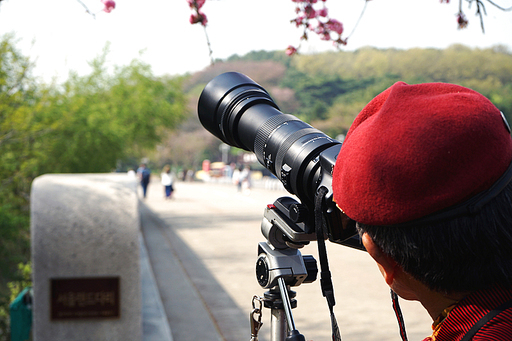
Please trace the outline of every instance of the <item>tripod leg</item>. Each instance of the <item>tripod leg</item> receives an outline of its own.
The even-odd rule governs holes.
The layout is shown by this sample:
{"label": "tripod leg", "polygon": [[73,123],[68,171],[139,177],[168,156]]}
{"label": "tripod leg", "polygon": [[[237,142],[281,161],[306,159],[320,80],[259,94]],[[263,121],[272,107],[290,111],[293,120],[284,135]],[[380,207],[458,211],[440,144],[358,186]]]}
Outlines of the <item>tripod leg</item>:
{"label": "tripod leg", "polygon": [[283,278],[278,278],[278,283],[283,303],[284,312],[286,319],[287,324],[288,322],[288,327],[289,333],[288,331],[285,341],[305,341],[305,337],[296,329],[294,321],[292,314],[292,308],[290,299],[288,293],[288,289]]}
{"label": "tripod leg", "polygon": [[284,312],[286,317],[286,322],[287,320],[289,330],[291,331],[296,329],[295,326],[294,320],[292,314],[292,309],[289,296],[288,293],[288,289],[283,278],[281,277],[282,278],[278,278],[278,283],[280,292],[282,299]]}
{"label": "tripod leg", "polygon": [[284,310],[272,308],[271,311],[271,341],[284,341],[287,335],[287,330],[285,314]]}

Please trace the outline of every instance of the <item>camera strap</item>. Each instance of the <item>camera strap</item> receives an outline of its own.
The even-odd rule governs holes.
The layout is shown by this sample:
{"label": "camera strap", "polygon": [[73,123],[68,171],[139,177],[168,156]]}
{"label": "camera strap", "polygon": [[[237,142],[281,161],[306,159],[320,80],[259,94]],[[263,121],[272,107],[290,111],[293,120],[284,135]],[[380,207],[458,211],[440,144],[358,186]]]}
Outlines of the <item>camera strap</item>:
{"label": "camera strap", "polygon": [[322,186],[317,191],[315,199],[315,207],[314,211],[315,217],[315,226],[321,270],[320,275],[320,283],[323,296],[326,297],[330,313],[332,330],[332,341],[341,341],[341,336],[337,322],[334,313],[333,308],[335,304],[334,291],[329,268],[325,243],[324,224],[323,214],[325,205],[324,199],[326,194],[328,193],[328,189]]}
{"label": "camera strap", "polygon": [[394,311],[398,322],[400,335],[403,341],[408,341],[405,326],[405,324],[400,306],[399,304],[398,295],[391,289],[390,293],[391,293],[392,302],[393,308]]}

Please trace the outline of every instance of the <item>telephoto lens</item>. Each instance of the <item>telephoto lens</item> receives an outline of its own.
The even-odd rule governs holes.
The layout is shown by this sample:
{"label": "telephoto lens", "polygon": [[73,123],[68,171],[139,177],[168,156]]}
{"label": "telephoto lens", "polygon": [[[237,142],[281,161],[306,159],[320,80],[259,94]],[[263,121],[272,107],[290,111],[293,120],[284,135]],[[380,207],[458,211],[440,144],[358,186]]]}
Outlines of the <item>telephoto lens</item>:
{"label": "telephoto lens", "polygon": [[229,72],[216,77],[205,87],[199,99],[198,110],[199,119],[205,128],[227,144],[254,152],[259,162],[277,177],[289,192],[296,195],[303,201],[312,202],[321,175],[318,155],[330,147],[337,146],[337,152],[342,144],[292,115],[282,113],[265,89],[243,74],[233,72]]}
{"label": "telephoto lens", "polygon": [[[328,229],[327,233],[330,240],[339,243],[353,236],[356,230],[347,227],[346,220],[332,201],[332,171],[342,144],[292,115],[282,113],[265,89],[244,74],[233,72],[228,72],[218,76],[207,84],[200,96],[198,104],[198,115],[201,123],[206,129],[225,143],[245,150],[254,152],[259,162],[279,179],[287,190],[298,197],[311,214],[314,210],[315,196],[320,186],[327,188],[328,192],[325,198],[326,208],[324,216]],[[290,209],[291,213],[301,213],[301,207],[294,206]],[[312,226],[312,214],[309,215],[306,225]],[[289,214],[293,216],[301,217],[301,214]]]}

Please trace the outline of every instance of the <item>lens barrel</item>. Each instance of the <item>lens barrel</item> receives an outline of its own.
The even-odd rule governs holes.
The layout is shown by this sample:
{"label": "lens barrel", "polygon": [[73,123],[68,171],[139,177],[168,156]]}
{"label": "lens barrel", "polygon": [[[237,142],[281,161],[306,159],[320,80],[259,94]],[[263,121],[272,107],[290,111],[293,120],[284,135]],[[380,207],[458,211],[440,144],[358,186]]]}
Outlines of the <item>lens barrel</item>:
{"label": "lens barrel", "polygon": [[208,83],[200,97],[198,107],[198,115],[203,126],[209,131],[227,144],[254,152],[259,162],[278,178],[289,192],[297,195],[302,201],[312,202],[322,174],[318,155],[325,150],[340,143],[292,115],[282,113],[265,89],[243,74],[233,72],[229,72],[218,76]]}
{"label": "lens barrel", "polygon": [[355,228],[355,223],[342,214],[332,199],[332,172],[342,143],[335,140],[292,115],[282,113],[265,89],[243,74],[232,72],[228,72],[218,76],[208,83],[201,94],[198,105],[198,115],[203,126],[214,135],[229,145],[254,152],[259,162],[277,177],[289,192],[296,195],[301,200],[301,206],[280,207],[279,212],[288,212],[287,218],[295,220],[288,225],[297,227],[302,226],[292,234],[297,234],[297,238],[291,237],[294,241],[303,240],[301,232],[309,235],[315,233],[314,215],[303,212],[313,213],[315,209],[315,196],[319,188],[326,188],[328,191],[324,198],[323,220],[327,229],[326,233],[330,241],[363,250]]}

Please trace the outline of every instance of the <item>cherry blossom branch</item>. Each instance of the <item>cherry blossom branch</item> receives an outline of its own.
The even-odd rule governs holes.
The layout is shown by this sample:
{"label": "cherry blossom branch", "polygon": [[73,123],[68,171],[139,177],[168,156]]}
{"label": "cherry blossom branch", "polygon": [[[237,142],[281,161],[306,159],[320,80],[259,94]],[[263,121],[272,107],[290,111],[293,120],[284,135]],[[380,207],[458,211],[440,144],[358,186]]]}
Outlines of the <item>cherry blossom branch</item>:
{"label": "cherry blossom branch", "polygon": [[[370,0],[365,0],[365,4],[360,16],[350,34],[344,38],[342,36],[344,29],[343,24],[339,21],[329,16],[326,4],[327,0],[290,0],[296,4],[295,12],[297,16],[289,22],[293,23],[298,28],[302,28],[303,32],[300,38],[301,41],[306,41],[311,33],[319,35],[320,40],[331,41],[336,48],[346,45],[348,39],[354,32],[365,12],[367,5]],[[206,15],[200,10],[207,0],[186,0],[193,12],[189,20],[191,24],[201,24],[204,29],[212,65],[214,62],[212,56],[213,55],[206,28],[208,21]],[[482,30],[485,34],[483,15],[487,15],[484,2],[486,2],[503,11],[511,11],[512,7],[506,8],[497,4],[492,0],[467,0],[469,9],[474,1],[476,4],[476,13],[479,17]],[[459,11],[456,16],[457,25],[459,29],[466,28],[469,22],[465,14],[462,9],[462,0],[459,0]],[[285,50],[286,54],[291,56],[297,53],[300,48],[300,43],[297,47],[290,45]],[[441,3],[449,3],[451,0],[440,0]]]}
{"label": "cherry blossom branch", "polygon": [[[485,1],[500,10],[504,11],[508,11],[512,10],[512,7],[503,7],[497,4],[491,0],[466,0],[468,3],[468,8],[471,8],[472,3],[475,2],[477,7],[475,15],[479,15],[481,28],[483,33],[485,33],[483,15],[487,15],[484,2]],[[466,28],[469,22],[465,14],[462,9],[462,0],[459,0],[459,11],[457,14],[456,20],[459,28],[460,29]],[[451,0],[440,0],[441,3],[449,3]]]}
{"label": "cherry blossom branch", "polygon": [[[104,4],[104,8],[101,10],[107,13],[110,13],[116,6],[116,4],[114,0],[102,0],[100,1]],[[96,13],[93,13],[81,0],[77,0],[85,9],[86,13],[90,14],[95,20],[96,17]]]}
{"label": "cherry blossom branch", "polygon": [[346,40],[353,34],[360,22],[366,10],[367,5],[370,0],[365,0],[365,3],[360,15],[358,19],[351,32],[347,37]]}
{"label": "cherry blossom branch", "polygon": [[[317,34],[321,40],[332,41],[334,46],[338,48],[347,44],[347,38],[342,38],[342,34],[344,30],[343,24],[336,19],[330,17],[328,13],[328,9],[326,5],[327,0],[320,0],[321,8],[318,8],[319,0],[291,0],[297,4],[295,11],[297,15],[295,19],[291,20],[291,23],[295,23],[297,28],[302,27],[303,29],[303,33],[300,39],[303,40],[308,40],[309,33]],[[289,45],[285,52],[290,56],[294,54],[299,50],[300,46],[296,47]]]}
{"label": "cherry blossom branch", "polygon": [[[326,6],[326,0],[291,0],[297,4],[295,11],[297,17],[290,22],[295,24],[297,28],[302,27],[303,33],[299,40],[308,40],[309,33],[317,34],[322,40],[331,41],[336,48],[347,44],[347,38],[341,38],[344,30],[342,23],[336,19],[332,18],[328,15],[328,9]],[[213,55],[206,28],[208,19],[201,9],[207,0],[187,0],[188,5],[193,12],[189,20],[191,24],[198,24],[202,25],[204,29],[212,65],[214,62],[212,56]],[[296,47],[289,45],[285,52],[290,56],[298,52],[300,45]],[[371,0],[365,0],[365,6],[356,25],[358,24],[366,8],[366,3]],[[323,5],[319,9],[319,4]],[[355,31],[355,26],[351,33]]]}
{"label": "cherry blossom branch", "polygon": [[214,64],[213,53],[207,32],[206,27],[206,25],[203,26],[206,39],[209,52],[210,62],[212,66]]}
{"label": "cherry blossom branch", "polygon": [[208,20],[205,14],[201,10],[206,0],[186,0],[189,6],[193,12],[188,20],[192,24],[199,24],[203,26],[208,47],[211,64],[212,65],[214,64],[213,53],[207,32],[206,28]]}
{"label": "cherry blossom branch", "polygon": [[481,28],[483,33],[485,33],[483,20],[482,11],[480,10],[483,10],[484,14],[487,15],[484,4],[479,0],[476,1],[477,7],[477,14],[479,15]]}
{"label": "cherry blossom branch", "polygon": [[498,5],[492,1],[490,0],[488,0],[486,1],[495,7],[503,11],[511,11],[512,9],[512,7],[506,8]]}
{"label": "cherry blossom branch", "polygon": [[90,14],[95,20],[95,14],[89,10],[89,9],[81,0],[77,0],[84,8],[87,13]]}

